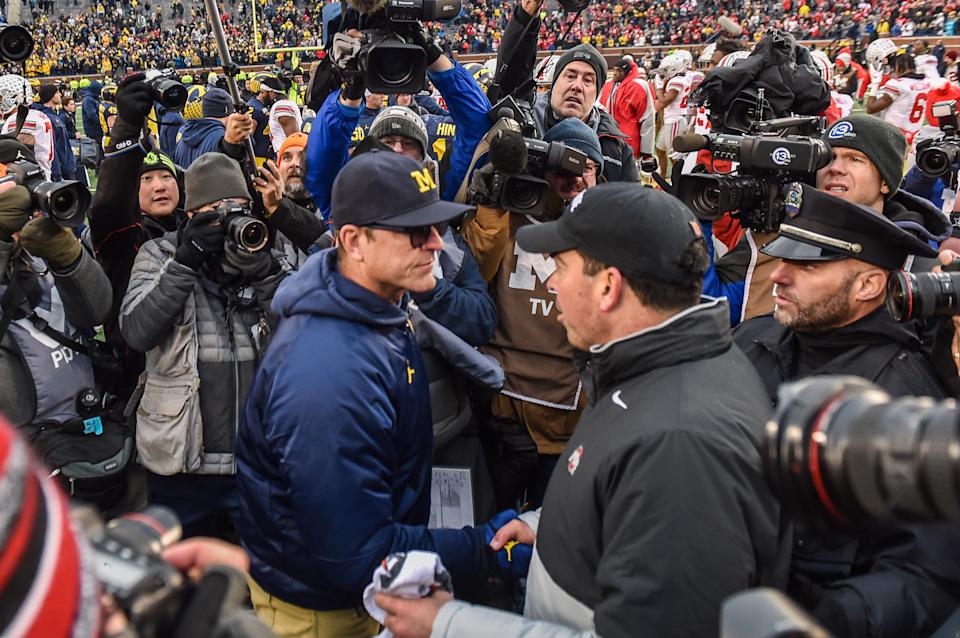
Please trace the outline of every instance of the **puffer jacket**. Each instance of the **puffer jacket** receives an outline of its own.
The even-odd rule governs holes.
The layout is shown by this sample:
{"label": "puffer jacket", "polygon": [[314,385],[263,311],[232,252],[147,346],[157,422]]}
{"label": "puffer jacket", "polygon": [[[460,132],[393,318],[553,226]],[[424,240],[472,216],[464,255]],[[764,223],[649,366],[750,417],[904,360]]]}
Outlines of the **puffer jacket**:
{"label": "puffer jacket", "polygon": [[[314,610],[346,609],[360,605],[362,592],[380,561],[392,552],[420,549],[438,552],[457,585],[488,574],[490,555],[479,529],[428,529],[431,470],[431,408],[423,360],[404,305],[393,304],[348,280],[338,272],[335,248],[313,255],[279,290],[272,306],[280,321],[249,394],[238,441],[238,486],[242,503],[240,535],[251,562],[250,575],[264,590],[286,602]],[[324,362],[322,383],[317,377],[319,360]]]}
{"label": "puffer jacket", "polygon": [[137,413],[137,445],[141,463],[150,471],[164,475],[182,473],[235,474],[234,446],[243,401],[252,380],[271,322],[269,308],[273,295],[286,273],[282,271],[239,291],[228,292],[204,274],[175,261],[176,233],[169,233],[143,244],[137,255],[120,311],[120,330],[125,341],[133,348],[146,353],[144,392]]}

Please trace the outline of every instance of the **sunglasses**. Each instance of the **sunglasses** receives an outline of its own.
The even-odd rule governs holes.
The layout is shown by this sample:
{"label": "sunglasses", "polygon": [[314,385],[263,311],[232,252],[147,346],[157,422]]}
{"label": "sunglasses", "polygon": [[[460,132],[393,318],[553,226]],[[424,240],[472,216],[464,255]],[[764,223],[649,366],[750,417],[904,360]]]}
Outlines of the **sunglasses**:
{"label": "sunglasses", "polygon": [[417,249],[421,248],[429,241],[434,228],[441,237],[445,234],[449,224],[448,222],[442,222],[430,225],[399,228],[382,225],[370,225],[367,227],[385,230],[396,233],[403,233],[408,235],[412,248]]}

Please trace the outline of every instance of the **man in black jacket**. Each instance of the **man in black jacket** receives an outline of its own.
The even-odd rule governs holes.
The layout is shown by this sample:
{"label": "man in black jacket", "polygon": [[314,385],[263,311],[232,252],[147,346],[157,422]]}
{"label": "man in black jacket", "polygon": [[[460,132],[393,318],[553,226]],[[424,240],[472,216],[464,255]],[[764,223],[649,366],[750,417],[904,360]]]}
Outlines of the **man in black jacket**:
{"label": "man in black jacket", "polygon": [[[589,125],[599,136],[604,156],[603,181],[639,181],[639,175],[628,136],[620,130],[613,116],[595,106],[601,87],[607,79],[607,66],[602,54],[590,44],[582,44],[563,53],[554,68],[550,92],[538,95],[534,103],[531,84],[531,92],[520,97],[533,102],[535,120],[541,137],[555,124],[567,117],[576,117]],[[498,74],[492,92],[488,92],[491,102],[512,93],[532,77],[536,56],[537,39],[540,25],[539,4],[536,0],[525,0],[517,5],[504,33],[497,59]]]}
{"label": "man in black jacket", "polygon": [[523,227],[516,238],[524,251],[552,254],[558,268],[549,280],[569,342],[581,351],[574,358],[590,400],[550,480],[543,508],[508,523],[492,540],[495,549],[509,539],[536,542],[527,580],[526,619],[434,596],[421,602],[378,597],[378,604],[388,611],[386,626],[401,638],[428,635],[407,628],[429,626],[435,638],[575,636],[547,622],[606,638],[657,636],[717,636],[721,602],[729,595],[751,586],[783,586],[788,558],[779,535],[779,507],[762,474],[758,443],[768,412],[761,382],[743,353],[732,343],[725,300],[700,298],[701,280],[708,258],[693,214],[668,194],[627,184],[605,184],[583,192],[558,221]]}
{"label": "man in black jacket", "polygon": [[[783,221],[778,238],[763,248],[764,253],[784,260],[771,275],[775,301],[774,313],[752,319],[739,326],[734,337],[761,375],[771,402],[775,401],[777,388],[782,382],[815,375],[840,374],[863,376],[894,396],[913,395],[944,397],[932,367],[920,350],[921,342],[911,324],[898,324],[883,310],[887,278],[909,255],[936,256],[930,246],[869,209],[804,186],[800,209]],[[821,533],[799,525],[795,531],[789,594],[807,607],[834,635],[876,638],[929,635],[960,603],[959,567],[956,555],[956,533],[929,527],[908,527],[870,534]]]}

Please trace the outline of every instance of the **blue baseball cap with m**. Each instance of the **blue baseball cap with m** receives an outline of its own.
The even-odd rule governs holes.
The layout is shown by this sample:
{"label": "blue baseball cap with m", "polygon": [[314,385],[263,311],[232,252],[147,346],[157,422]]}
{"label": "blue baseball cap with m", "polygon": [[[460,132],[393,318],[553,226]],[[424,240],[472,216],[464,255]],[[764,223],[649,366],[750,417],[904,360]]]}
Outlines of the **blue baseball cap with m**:
{"label": "blue baseball cap with m", "polygon": [[441,200],[438,185],[431,169],[405,155],[385,150],[374,149],[350,160],[338,174],[333,184],[331,218],[334,226],[339,228],[347,224],[362,226],[385,226],[399,229],[436,224],[448,221],[475,207]]}

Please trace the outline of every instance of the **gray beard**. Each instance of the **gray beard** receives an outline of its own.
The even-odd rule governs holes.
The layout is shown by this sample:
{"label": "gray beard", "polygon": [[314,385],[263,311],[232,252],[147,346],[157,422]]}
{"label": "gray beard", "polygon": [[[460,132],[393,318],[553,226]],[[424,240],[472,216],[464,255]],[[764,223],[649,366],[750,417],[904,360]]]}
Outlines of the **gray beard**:
{"label": "gray beard", "polygon": [[309,194],[306,188],[301,181],[298,185],[289,184],[284,186],[284,195],[293,200],[301,200],[309,198]]}

